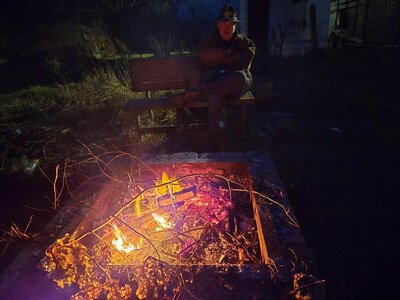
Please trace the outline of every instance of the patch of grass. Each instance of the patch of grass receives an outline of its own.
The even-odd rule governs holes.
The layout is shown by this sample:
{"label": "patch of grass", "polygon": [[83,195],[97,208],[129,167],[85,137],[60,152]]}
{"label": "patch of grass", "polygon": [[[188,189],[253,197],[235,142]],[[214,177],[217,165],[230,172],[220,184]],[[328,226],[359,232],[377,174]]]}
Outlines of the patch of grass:
{"label": "patch of grass", "polygon": [[32,86],[28,88],[11,93],[4,94],[0,94],[0,119],[11,118],[24,113],[53,111],[55,110],[72,113],[80,113],[95,110],[105,106],[120,107],[127,98],[133,96],[130,86],[130,80],[127,72],[113,70],[111,67],[107,67],[97,69],[87,74],[81,82],[75,83],[58,84],[53,86]]}
{"label": "patch of grass", "polygon": [[57,101],[58,89],[59,88],[47,86],[33,86],[26,89],[21,90],[13,93],[4,94],[0,94],[0,119],[13,119],[27,113],[31,113],[35,112],[44,113],[46,110],[53,109],[58,105]]}
{"label": "patch of grass", "polygon": [[11,164],[13,159],[24,155],[29,158],[38,159],[42,162],[52,163],[79,155],[79,146],[75,140],[82,140],[88,143],[107,144],[111,145],[122,138],[124,133],[121,127],[120,111],[127,98],[132,97],[134,93],[129,89],[130,81],[128,73],[108,67],[99,68],[87,74],[81,82],[61,84],[50,86],[34,86],[11,93],[0,95],[0,128],[2,132],[0,143],[1,162],[4,167],[3,171],[10,170],[6,166]]}
{"label": "patch of grass", "polygon": [[129,75],[124,72],[116,73],[110,66],[105,68],[98,69],[93,72],[86,75],[85,76],[82,82],[59,85],[60,98],[61,98],[64,104],[63,110],[71,112],[72,111],[91,111],[106,106],[117,107],[121,107],[123,102],[133,95],[130,86]]}

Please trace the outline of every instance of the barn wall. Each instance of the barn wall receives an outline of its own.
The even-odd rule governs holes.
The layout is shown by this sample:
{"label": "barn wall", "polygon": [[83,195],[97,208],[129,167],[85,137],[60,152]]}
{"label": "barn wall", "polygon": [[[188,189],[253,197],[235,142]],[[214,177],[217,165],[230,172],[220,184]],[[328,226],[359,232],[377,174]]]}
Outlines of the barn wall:
{"label": "barn wall", "polygon": [[342,30],[346,39],[346,43],[361,44],[385,44],[398,43],[400,38],[399,34],[400,26],[400,1],[396,0],[332,0],[329,31],[331,33],[337,33],[337,30]]}
{"label": "barn wall", "polygon": [[270,5],[270,12],[269,21],[270,19],[269,41],[270,55],[277,55],[289,56],[298,55],[303,55],[310,49],[311,45],[309,9],[311,3],[316,5],[316,11],[318,38],[320,47],[326,47],[327,45],[329,34],[330,0],[290,0],[283,1],[281,0],[271,0]]}

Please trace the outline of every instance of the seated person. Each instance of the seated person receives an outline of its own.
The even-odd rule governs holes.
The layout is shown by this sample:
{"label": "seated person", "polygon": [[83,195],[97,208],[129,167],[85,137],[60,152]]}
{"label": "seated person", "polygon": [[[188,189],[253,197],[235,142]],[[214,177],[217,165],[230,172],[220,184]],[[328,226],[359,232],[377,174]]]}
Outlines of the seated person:
{"label": "seated person", "polygon": [[193,97],[197,97],[200,93],[206,98],[208,106],[208,126],[210,143],[215,145],[216,150],[223,151],[222,133],[226,125],[224,106],[227,101],[237,100],[251,88],[252,78],[250,71],[251,63],[255,53],[255,45],[251,40],[239,33],[239,30],[235,27],[239,21],[236,16],[236,12],[231,5],[226,4],[220,9],[219,17],[216,24],[217,28],[216,32],[207,37],[201,41],[198,47],[198,56],[202,71],[202,78],[199,88],[195,91],[182,94],[182,96],[174,98],[175,104],[182,105]]}

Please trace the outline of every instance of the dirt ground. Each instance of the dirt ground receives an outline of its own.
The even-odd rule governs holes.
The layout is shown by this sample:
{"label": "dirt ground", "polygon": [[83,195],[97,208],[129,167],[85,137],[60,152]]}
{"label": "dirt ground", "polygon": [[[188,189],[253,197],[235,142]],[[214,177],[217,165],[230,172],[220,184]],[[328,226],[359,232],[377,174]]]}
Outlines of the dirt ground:
{"label": "dirt ground", "polygon": [[[255,82],[256,105],[249,114],[250,135],[238,137],[238,132],[227,132],[225,136],[225,152],[264,150],[271,154],[301,226],[309,248],[314,252],[320,272],[319,277],[326,280],[327,299],[400,299],[400,287],[396,284],[395,265],[399,265],[400,241],[397,233],[399,204],[395,194],[400,172],[398,168],[399,162],[400,127],[398,121],[400,113],[400,51],[396,48],[355,48],[336,51],[328,49],[321,53],[304,57],[276,58],[256,56],[253,66]],[[203,139],[189,138],[180,149],[186,151],[208,151]]]}
{"label": "dirt ground", "polygon": [[[400,240],[397,233],[399,204],[395,191],[400,176],[398,148],[400,140],[400,127],[397,118],[400,112],[399,96],[400,60],[398,49],[358,49],[331,51],[301,58],[273,58],[257,55],[253,66],[257,104],[251,109],[249,121],[250,135],[238,139],[236,132],[226,133],[225,152],[263,150],[270,153],[278,170],[303,231],[309,248],[313,250],[320,272],[319,277],[326,280],[327,299],[400,299],[400,290],[396,278],[396,267],[399,263]],[[19,189],[14,178],[2,178],[1,187],[2,194],[12,195],[21,202],[36,200],[29,191],[39,191],[39,198],[52,189],[44,182],[26,182],[27,189]],[[180,147],[165,148],[156,151],[207,151],[202,139],[187,138]],[[7,211],[3,213],[11,220],[19,209],[8,203]],[[266,93],[266,82],[273,82],[272,93]],[[5,261],[13,255],[2,257],[2,267]],[[9,193],[10,188],[18,192]]]}
{"label": "dirt ground", "polygon": [[396,282],[396,267],[399,263],[400,238],[397,233],[399,204],[396,192],[399,177],[399,159],[400,127],[398,122],[400,91],[399,80],[400,76],[399,49],[348,49],[304,58],[272,59],[258,56],[254,65],[256,78],[259,82],[270,80],[274,83],[273,96],[258,101],[253,120],[254,136],[259,136],[257,147],[266,150],[271,154],[295,210],[308,244],[315,254],[321,277],[327,280],[326,286],[328,299],[400,299],[400,289]]}

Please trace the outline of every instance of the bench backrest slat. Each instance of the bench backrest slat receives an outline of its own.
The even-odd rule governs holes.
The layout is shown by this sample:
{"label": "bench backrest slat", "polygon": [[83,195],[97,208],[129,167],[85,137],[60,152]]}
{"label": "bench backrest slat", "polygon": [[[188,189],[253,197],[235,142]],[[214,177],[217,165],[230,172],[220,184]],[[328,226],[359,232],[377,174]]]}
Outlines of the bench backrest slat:
{"label": "bench backrest slat", "polygon": [[195,84],[199,80],[200,74],[200,68],[196,57],[189,56],[187,57],[183,57],[162,59],[130,60],[131,71],[132,89],[134,91],[150,91],[159,90],[182,89]]}

